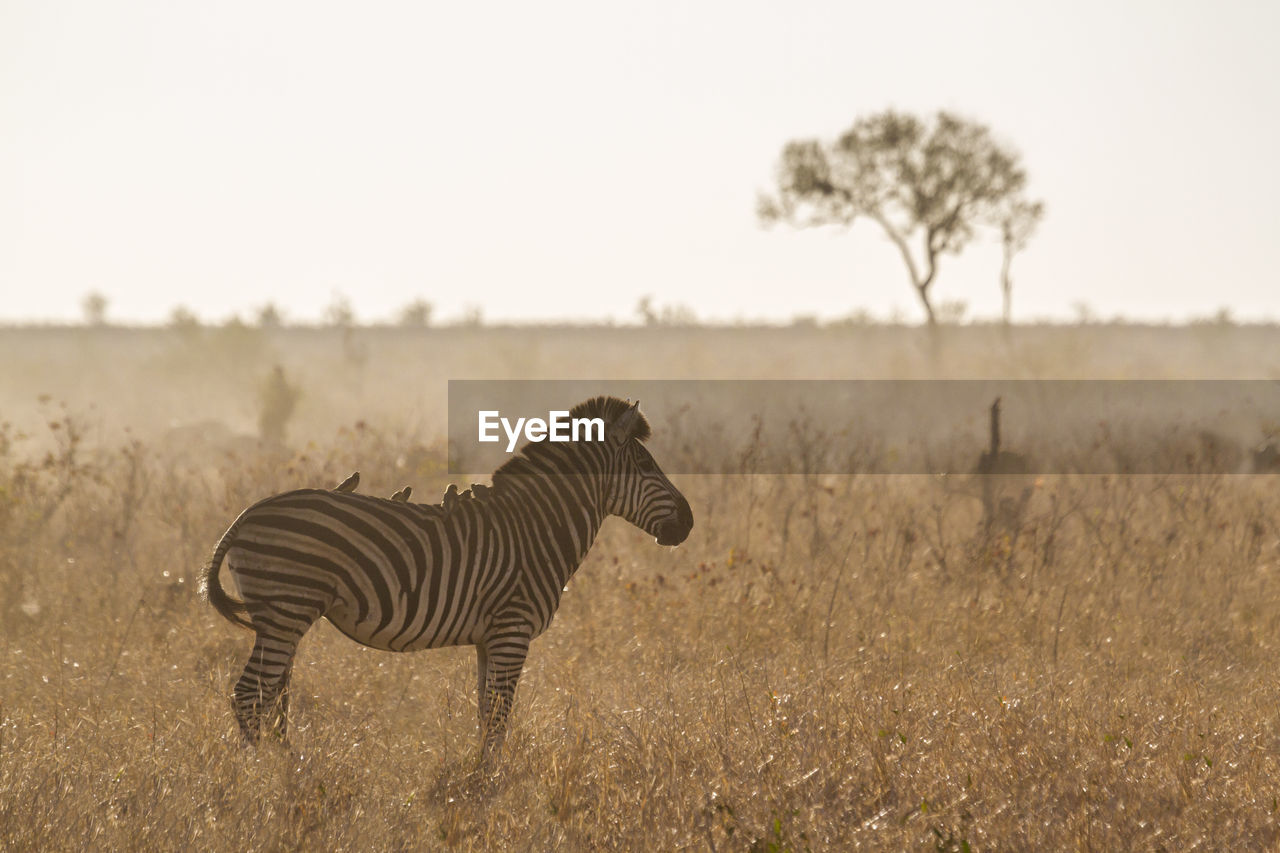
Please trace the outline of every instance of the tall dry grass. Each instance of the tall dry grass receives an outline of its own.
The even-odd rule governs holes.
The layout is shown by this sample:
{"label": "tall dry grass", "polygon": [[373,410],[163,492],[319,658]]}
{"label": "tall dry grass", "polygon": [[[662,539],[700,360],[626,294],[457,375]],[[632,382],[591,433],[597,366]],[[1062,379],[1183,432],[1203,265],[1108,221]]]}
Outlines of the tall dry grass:
{"label": "tall dry grass", "polygon": [[98,425],[123,413],[39,405],[40,432],[23,441],[10,426],[0,443],[0,849],[840,849],[1269,849],[1280,845],[1280,695],[1274,679],[1280,630],[1280,490],[1275,477],[1043,477],[1018,523],[986,533],[975,493],[929,477],[679,477],[697,520],[688,543],[669,551],[620,521],[610,521],[570,588],[553,627],[532,646],[500,775],[475,773],[478,748],[472,653],[460,648],[401,656],[362,649],[321,623],[303,641],[295,674],[291,744],[241,747],[228,696],[252,642],[194,596],[195,574],[222,530],[248,502],[284,488],[332,485],[358,467],[364,492],[388,494],[408,481],[422,499],[436,499],[447,481],[438,446],[370,419],[285,450],[261,447],[173,455],[149,439],[132,440]]}

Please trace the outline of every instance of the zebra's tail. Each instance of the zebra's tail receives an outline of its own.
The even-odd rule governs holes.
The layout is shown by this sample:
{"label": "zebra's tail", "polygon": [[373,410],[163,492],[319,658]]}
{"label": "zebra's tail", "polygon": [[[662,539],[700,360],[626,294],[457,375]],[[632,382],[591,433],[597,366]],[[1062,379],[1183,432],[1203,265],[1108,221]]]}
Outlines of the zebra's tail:
{"label": "zebra's tail", "polygon": [[220,540],[209,563],[205,566],[200,578],[198,591],[224,618],[231,622],[247,628],[252,628],[246,605],[242,602],[231,598],[222,587],[219,578],[220,565],[236,536],[243,514],[232,525]]}

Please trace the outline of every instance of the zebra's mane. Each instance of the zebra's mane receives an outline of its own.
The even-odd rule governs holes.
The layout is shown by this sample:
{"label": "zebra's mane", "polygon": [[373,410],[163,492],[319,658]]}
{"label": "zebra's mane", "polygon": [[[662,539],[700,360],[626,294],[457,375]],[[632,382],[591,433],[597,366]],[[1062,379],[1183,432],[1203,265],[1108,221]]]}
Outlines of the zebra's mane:
{"label": "zebra's mane", "polygon": [[[602,418],[606,425],[613,423],[632,406],[631,402],[612,396],[597,396],[576,405],[570,411],[570,418]],[[651,436],[651,428],[645,416],[637,410],[636,417],[627,438],[634,438],[642,442],[647,441]]]}
{"label": "zebra's mane", "polygon": [[[500,489],[508,477],[534,473],[539,470],[533,463],[552,451],[551,447],[557,447],[546,442],[528,442],[492,474],[492,484],[495,489]],[[631,402],[612,396],[598,396],[575,405],[570,411],[569,418],[601,418],[606,425],[606,429],[631,407]],[[650,438],[651,428],[645,416],[637,410],[628,438],[634,438],[642,442]]]}

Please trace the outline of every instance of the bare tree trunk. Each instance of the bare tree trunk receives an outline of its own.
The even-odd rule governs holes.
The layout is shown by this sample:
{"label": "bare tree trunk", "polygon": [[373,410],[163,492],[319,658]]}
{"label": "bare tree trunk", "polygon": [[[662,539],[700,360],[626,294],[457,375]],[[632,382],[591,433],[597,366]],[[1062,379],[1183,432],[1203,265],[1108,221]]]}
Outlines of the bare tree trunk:
{"label": "bare tree trunk", "polygon": [[917,282],[914,283],[915,288],[926,314],[927,323],[930,328],[936,328],[937,324],[937,319],[928,294],[928,289],[931,282],[927,281],[923,283]]}
{"label": "bare tree trunk", "polygon": [[871,211],[869,215],[881,226],[898,249],[907,268],[914,289],[925,311],[929,337],[930,354],[935,372],[939,369],[942,362],[942,350],[937,319],[930,297],[929,291],[936,274],[937,251],[932,244],[932,234],[925,233],[925,259],[927,266],[923,276],[914,260],[905,236],[896,229],[887,218],[877,211]]}
{"label": "bare tree trunk", "polygon": [[928,266],[926,276],[922,279],[917,278],[912,268],[914,286],[926,313],[929,340],[930,356],[935,374],[940,372],[943,359],[943,350],[941,338],[941,332],[934,309],[931,302],[929,291],[936,274],[936,266],[934,253],[930,252],[927,259]]}
{"label": "bare tree trunk", "polygon": [[984,535],[990,537],[997,515],[996,473],[999,469],[1000,455],[1000,398],[996,397],[989,410],[990,418],[989,446],[988,451],[980,456],[978,467],[982,484],[983,520]]}
{"label": "bare tree trunk", "polygon": [[1015,250],[1013,235],[1007,223],[1004,229],[1002,245],[1003,251],[1001,274],[1001,285],[1003,301],[1002,311],[1003,321],[1006,328],[1011,325],[1011,314],[1012,292],[1011,264]]}
{"label": "bare tree trunk", "polygon": [[874,211],[869,214],[883,229],[898,249],[906,266],[914,288],[925,310],[928,325],[931,329],[936,328],[937,322],[929,294],[929,289],[936,274],[936,253],[929,245],[929,235],[926,234],[926,255],[927,269],[923,277],[915,262],[905,237],[880,213]]}
{"label": "bare tree trunk", "polygon": [[1011,265],[1015,255],[1025,247],[1037,223],[1043,215],[1043,204],[1039,202],[1029,203],[1019,199],[1007,213],[1001,224],[1001,232],[1003,253],[1001,275],[1001,285],[1003,297],[1003,321],[1007,332],[1012,322],[1012,288]]}
{"label": "bare tree trunk", "polygon": [[1003,301],[1002,308],[1003,323],[1007,327],[1011,325],[1012,280],[1010,274],[1011,259],[1010,254],[1006,252],[1002,266],[1001,283]]}

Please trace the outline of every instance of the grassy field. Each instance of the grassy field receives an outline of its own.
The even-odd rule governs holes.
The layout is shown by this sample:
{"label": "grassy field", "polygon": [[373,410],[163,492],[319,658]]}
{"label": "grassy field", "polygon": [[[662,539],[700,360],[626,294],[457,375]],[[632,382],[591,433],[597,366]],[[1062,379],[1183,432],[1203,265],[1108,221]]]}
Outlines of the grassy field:
{"label": "grassy field", "polygon": [[[0,400],[7,420],[0,446],[0,849],[838,849],[1273,849],[1280,844],[1280,695],[1275,676],[1280,630],[1280,483],[1276,476],[1040,477],[1018,522],[988,532],[972,490],[930,477],[678,476],[697,520],[689,541],[669,550],[617,519],[607,523],[548,632],[532,645],[499,775],[479,774],[473,654],[461,648],[398,656],[360,648],[323,623],[309,633],[298,654],[290,744],[241,747],[228,696],[252,642],[194,596],[196,574],[227,524],[252,500],[288,488],[332,485],[359,468],[363,492],[386,494],[408,482],[422,500],[436,500],[446,484],[438,433],[447,377],[785,377],[1051,376],[1276,378],[1280,349],[1274,329],[1095,327],[1080,329],[952,329],[941,368],[918,333],[890,329],[353,331],[0,331]],[[277,362],[303,392],[284,447],[254,444],[262,381]],[[213,418],[227,433],[175,449],[171,429]]]}

